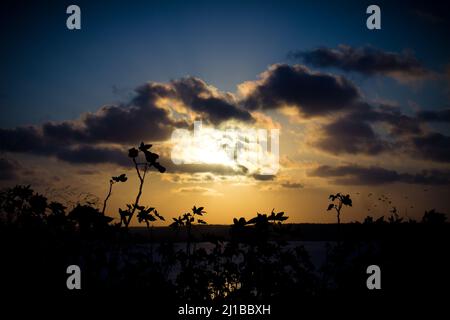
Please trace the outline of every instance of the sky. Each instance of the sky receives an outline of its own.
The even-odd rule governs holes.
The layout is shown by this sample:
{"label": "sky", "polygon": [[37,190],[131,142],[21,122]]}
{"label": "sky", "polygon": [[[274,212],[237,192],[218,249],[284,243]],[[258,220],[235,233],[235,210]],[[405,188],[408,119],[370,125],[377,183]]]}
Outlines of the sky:
{"label": "sky", "polygon": [[[230,223],[233,217],[250,217],[257,212],[286,211],[290,222],[333,222],[336,217],[326,212],[328,194],[339,192],[352,194],[354,206],[344,213],[343,221],[363,220],[365,216],[387,216],[394,205],[402,217],[419,219],[430,208],[449,213],[450,159],[450,86],[449,7],[444,1],[399,1],[377,2],[381,10],[381,30],[368,30],[366,8],[373,2],[361,1],[139,1],[5,1],[0,6],[0,29],[2,44],[0,57],[0,186],[6,187],[24,183],[69,205],[84,201],[87,195],[98,197],[99,206],[108,190],[110,177],[124,172],[129,178],[127,182],[115,185],[107,213],[117,218],[119,208],[133,201],[138,187],[137,177],[126,151],[142,141],[153,144],[152,150],[160,154],[160,162],[168,168],[163,174],[153,170],[145,182],[142,204],[154,206],[168,218],[182,214],[194,205],[206,207],[208,223]],[[214,150],[217,136],[206,138],[195,148],[191,145],[174,152],[173,131],[192,130],[194,122],[200,120],[205,128],[215,129],[217,134],[228,128],[279,130],[279,170],[274,175],[262,175],[257,165],[230,163]],[[81,9],[81,30],[67,30],[66,7],[76,3]],[[171,157],[174,153],[182,159],[200,163],[174,164]]]}

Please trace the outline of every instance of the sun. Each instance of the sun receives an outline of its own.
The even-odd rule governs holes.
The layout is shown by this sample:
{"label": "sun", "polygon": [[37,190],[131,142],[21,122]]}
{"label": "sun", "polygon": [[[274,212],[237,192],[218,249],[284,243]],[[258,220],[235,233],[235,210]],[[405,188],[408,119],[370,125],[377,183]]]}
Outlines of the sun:
{"label": "sun", "polygon": [[172,161],[176,164],[212,164],[232,167],[236,165],[233,159],[233,154],[227,146],[224,132],[222,131],[211,128],[206,128],[196,127],[193,134],[186,130],[176,130],[172,136],[172,142],[174,145],[172,149]]}

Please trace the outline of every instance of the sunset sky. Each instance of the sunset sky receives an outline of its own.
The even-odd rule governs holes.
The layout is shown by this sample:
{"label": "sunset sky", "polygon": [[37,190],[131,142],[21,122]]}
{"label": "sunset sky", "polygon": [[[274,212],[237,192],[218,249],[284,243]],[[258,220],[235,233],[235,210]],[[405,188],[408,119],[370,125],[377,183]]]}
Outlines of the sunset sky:
{"label": "sunset sky", "polygon": [[[0,5],[0,31],[2,42],[0,56],[0,187],[28,184],[51,198],[72,205],[89,194],[97,195],[100,206],[108,190],[110,176],[127,173],[128,182],[115,185],[107,214],[117,218],[118,208],[134,201],[138,186],[137,178],[127,151],[142,141],[153,144],[152,150],[159,153],[168,172],[161,174],[154,170],[147,177],[141,204],[154,206],[168,219],[186,212],[194,205],[205,207],[209,224],[231,223],[233,217],[252,217],[256,212],[285,211],[292,222],[335,222],[335,216],[326,211],[329,193],[350,193],[355,206],[343,213],[343,222],[386,215],[394,205],[401,216],[419,219],[428,208],[450,213],[450,76],[449,7],[440,1],[376,2],[381,8],[382,30],[367,30],[366,23],[368,1],[167,1],[69,1],[6,2]],[[251,164],[235,167],[216,154],[210,141],[203,140],[197,157],[206,163],[177,165],[172,162],[172,133],[178,128],[192,131],[194,120],[201,120],[204,128],[278,129],[280,134],[280,168],[276,175],[261,175]],[[81,9],[82,30],[67,30],[66,25],[66,6],[77,3]],[[193,154],[193,150],[186,148],[183,158]]]}

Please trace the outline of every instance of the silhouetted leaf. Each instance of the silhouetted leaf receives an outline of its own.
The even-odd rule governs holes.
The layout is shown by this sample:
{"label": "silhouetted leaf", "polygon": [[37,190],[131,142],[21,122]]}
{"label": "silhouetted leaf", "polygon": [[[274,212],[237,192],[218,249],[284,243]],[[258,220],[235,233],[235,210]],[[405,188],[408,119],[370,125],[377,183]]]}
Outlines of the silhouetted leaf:
{"label": "silhouetted leaf", "polygon": [[143,152],[148,150],[153,146],[150,144],[144,144],[144,142],[141,142],[140,147],[139,145],[139,150],[143,151]]}
{"label": "silhouetted leaf", "polygon": [[156,161],[153,165],[160,173],[164,173],[166,170],[166,168],[159,163],[157,162]]}
{"label": "silhouetted leaf", "polygon": [[284,212],[278,212],[276,215],[277,218],[279,218],[283,216],[284,214]]}
{"label": "silhouetted leaf", "polygon": [[153,165],[154,165],[156,161],[159,157],[159,155],[158,154],[147,151],[144,152],[145,156],[145,157],[147,161],[148,162]]}
{"label": "silhouetted leaf", "polygon": [[253,224],[257,222],[258,218],[256,217],[252,218],[246,223],[249,224]]}
{"label": "silhouetted leaf", "polygon": [[160,220],[165,221],[164,217],[160,215],[157,211],[158,210],[154,210],[154,212],[155,216],[159,218]]}
{"label": "silhouetted leaf", "polygon": [[138,155],[139,151],[135,148],[134,147],[130,149],[129,150],[128,156],[131,158],[136,158]]}

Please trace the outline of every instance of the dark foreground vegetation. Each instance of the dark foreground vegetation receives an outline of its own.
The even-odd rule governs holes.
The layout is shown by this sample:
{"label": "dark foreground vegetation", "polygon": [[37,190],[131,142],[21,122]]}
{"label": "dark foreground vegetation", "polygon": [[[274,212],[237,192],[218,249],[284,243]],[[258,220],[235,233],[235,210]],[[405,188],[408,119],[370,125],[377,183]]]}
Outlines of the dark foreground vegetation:
{"label": "dark foreground vegetation", "polygon": [[[425,213],[421,221],[403,220],[393,211],[385,218],[375,220],[368,216],[362,223],[322,225],[286,225],[287,215],[283,212],[258,213],[253,219],[235,218],[229,227],[206,227],[206,208],[194,206],[190,211],[171,219],[170,230],[154,228],[152,222],[166,219],[154,208],[141,205],[139,200],[143,190],[143,183],[148,169],[154,165],[161,172],[165,171],[148,150],[148,145],[141,144],[140,149],[131,149],[130,154],[141,183],[135,202],[120,210],[121,221],[117,223],[105,214],[113,184],[127,180],[124,175],[111,178],[109,191],[101,210],[89,204],[78,204],[70,209],[37,193],[28,186],[18,186],[0,192],[0,211],[1,289],[3,293],[81,295],[95,296],[109,294],[120,297],[136,295],[145,296],[149,305],[157,306],[157,300],[177,306],[189,303],[264,303],[292,305],[301,300],[318,297],[389,297],[395,299],[399,297],[428,295],[448,290],[449,250],[449,225],[444,214],[432,210]],[[292,245],[291,240],[318,240],[329,241],[322,266],[315,266],[311,261],[310,253],[300,244]],[[69,265],[79,265],[82,271],[82,290],[68,290],[66,284],[67,275],[66,270]],[[369,265],[378,265],[382,272],[382,290],[368,290],[366,284],[367,275],[366,270]],[[350,195],[331,195],[328,209],[336,212],[338,218],[346,206],[351,204]],[[145,232],[128,227],[133,218],[144,225]],[[139,150],[147,159],[142,165],[137,160]],[[199,243],[211,243],[208,251]]]}

